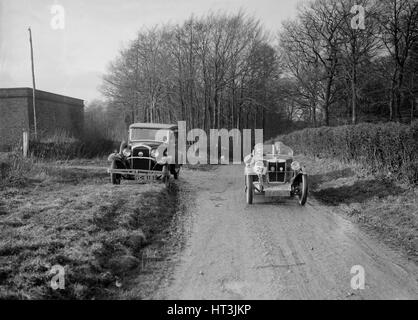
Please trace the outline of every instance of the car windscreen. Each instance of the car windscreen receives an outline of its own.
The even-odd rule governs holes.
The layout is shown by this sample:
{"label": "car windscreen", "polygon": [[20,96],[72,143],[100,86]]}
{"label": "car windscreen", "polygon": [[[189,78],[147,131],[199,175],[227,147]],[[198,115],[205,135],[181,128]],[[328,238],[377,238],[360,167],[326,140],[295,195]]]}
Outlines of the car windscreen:
{"label": "car windscreen", "polygon": [[158,129],[140,128],[131,128],[130,131],[130,140],[133,141],[149,140],[156,141],[167,141],[169,136],[167,130]]}
{"label": "car windscreen", "polygon": [[289,147],[285,145],[281,142],[277,142],[273,145],[275,146],[275,150],[276,154],[280,155],[289,156],[293,156],[294,153],[292,149]]}
{"label": "car windscreen", "polygon": [[263,155],[263,156],[272,155],[277,155],[288,156],[292,157],[293,155],[293,150],[289,147],[285,145],[281,142],[277,142],[273,144],[268,144],[262,145],[260,144],[255,146],[254,150],[255,154],[257,154],[261,155],[261,150]]}

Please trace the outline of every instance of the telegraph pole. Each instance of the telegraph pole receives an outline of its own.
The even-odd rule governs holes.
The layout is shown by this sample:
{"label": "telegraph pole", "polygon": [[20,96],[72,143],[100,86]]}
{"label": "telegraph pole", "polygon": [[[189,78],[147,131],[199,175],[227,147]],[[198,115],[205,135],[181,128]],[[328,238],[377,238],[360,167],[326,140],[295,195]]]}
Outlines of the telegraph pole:
{"label": "telegraph pole", "polygon": [[33,111],[34,127],[34,131],[35,139],[37,139],[37,126],[36,107],[36,88],[35,79],[34,62],[33,51],[32,36],[31,29],[29,26],[28,30],[29,32],[29,36],[31,55],[31,59],[32,77],[33,91],[32,95],[33,99]]}

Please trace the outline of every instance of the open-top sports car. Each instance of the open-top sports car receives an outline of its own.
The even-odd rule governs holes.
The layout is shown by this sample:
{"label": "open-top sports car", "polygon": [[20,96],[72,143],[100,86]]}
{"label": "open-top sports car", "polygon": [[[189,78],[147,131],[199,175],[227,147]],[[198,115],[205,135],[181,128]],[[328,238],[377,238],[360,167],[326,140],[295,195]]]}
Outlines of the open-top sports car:
{"label": "open-top sports car", "polygon": [[168,186],[171,174],[177,180],[180,170],[180,166],[177,161],[167,154],[168,145],[177,146],[178,129],[177,125],[146,123],[135,123],[129,126],[129,139],[127,144],[124,140],[120,146],[120,150],[111,154],[108,159],[111,163],[108,173],[110,174],[110,179],[112,184],[120,184],[122,179],[147,181],[154,180],[161,180]]}
{"label": "open-top sports car", "polygon": [[253,195],[263,195],[267,197],[283,196],[298,197],[300,205],[305,205],[307,200],[308,192],[308,177],[300,163],[293,158],[293,150],[289,147],[285,146],[281,141],[270,145],[257,144],[251,154],[245,157],[245,176],[246,198],[247,204],[253,204]]}

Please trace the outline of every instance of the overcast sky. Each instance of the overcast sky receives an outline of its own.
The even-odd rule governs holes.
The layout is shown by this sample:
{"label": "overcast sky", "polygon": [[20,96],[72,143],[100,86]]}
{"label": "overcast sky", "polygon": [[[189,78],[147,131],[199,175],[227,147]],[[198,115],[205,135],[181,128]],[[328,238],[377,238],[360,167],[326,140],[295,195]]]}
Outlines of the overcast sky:
{"label": "overcast sky", "polygon": [[[237,12],[240,8],[259,19],[269,31],[275,31],[279,29],[282,21],[295,15],[296,0],[114,0],[0,0],[0,87],[31,87],[30,53],[27,28],[31,25],[33,36],[36,79],[38,89],[71,96],[88,101],[101,97],[97,87],[101,84],[101,77],[110,61],[116,57],[120,48],[133,38],[138,30],[158,24],[173,23],[180,23],[192,15],[200,16],[210,11],[218,11]],[[62,5],[65,10],[65,29],[55,30],[51,26],[51,7],[55,4]]]}

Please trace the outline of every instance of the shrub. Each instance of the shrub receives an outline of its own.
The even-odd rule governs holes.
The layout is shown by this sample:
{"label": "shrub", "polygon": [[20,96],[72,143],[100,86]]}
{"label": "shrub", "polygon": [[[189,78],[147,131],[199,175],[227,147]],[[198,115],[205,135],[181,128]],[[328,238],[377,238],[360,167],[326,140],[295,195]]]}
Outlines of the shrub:
{"label": "shrub", "polygon": [[90,134],[85,136],[82,140],[77,140],[72,137],[60,134],[59,134],[38,140],[32,140],[30,143],[30,153],[37,158],[46,159],[58,159],[63,160],[79,158],[91,158],[105,156],[115,149],[115,142],[104,138],[98,135],[94,135]]}
{"label": "shrub", "polygon": [[383,173],[392,175],[396,177],[404,179],[413,184],[418,184],[418,120],[409,125],[394,123],[371,124],[367,123],[351,126],[309,128],[279,137],[284,143],[292,146],[297,152],[312,156],[323,158],[334,158],[344,162],[348,162],[352,161],[362,165],[372,173]]}
{"label": "shrub", "polygon": [[0,188],[6,186],[17,186],[17,187],[25,185],[26,183],[28,173],[33,169],[34,164],[32,160],[23,158],[20,152],[10,152],[12,153],[7,153],[0,157]]}

